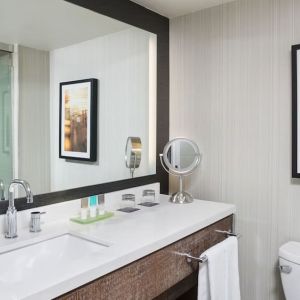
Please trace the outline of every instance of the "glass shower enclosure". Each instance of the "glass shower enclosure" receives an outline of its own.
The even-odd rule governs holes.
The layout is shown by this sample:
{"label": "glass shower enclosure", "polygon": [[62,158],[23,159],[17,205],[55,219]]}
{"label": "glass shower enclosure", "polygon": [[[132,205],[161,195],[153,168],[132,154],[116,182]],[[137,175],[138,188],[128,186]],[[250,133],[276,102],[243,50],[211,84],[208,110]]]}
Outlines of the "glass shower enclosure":
{"label": "glass shower enclosure", "polygon": [[[0,181],[1,179],[6,187],[7,187],[13,176],[13,159],[12,138],[12,53],[7,51],[2,50],[0,49]],[[0,199],[1,197],[1,190],[0,192]]]}

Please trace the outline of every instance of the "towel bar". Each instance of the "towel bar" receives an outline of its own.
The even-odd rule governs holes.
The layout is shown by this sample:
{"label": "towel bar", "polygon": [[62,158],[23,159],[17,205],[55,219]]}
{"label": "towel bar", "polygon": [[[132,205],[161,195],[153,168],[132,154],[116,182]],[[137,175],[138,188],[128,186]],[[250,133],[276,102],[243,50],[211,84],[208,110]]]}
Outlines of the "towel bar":
{"label": "towel bar", "polygon": [[[201,256],[199,257],[195,257],[187,253],[173,252],[175,254],[180,256],[184,256],[185,257],[187,262],[190,263],[194,260],[200,263],[204,263],[208,261],[208,259],[206,255]],[[234,236],[238,238],[242,237],[241,236],[240,234],[233,233],[232,231],[216,230],[214,231],[218,233],[224,234],[228,237],[230,236]]]}
{"label": "towel bar", "polygon": [[215,230],[215,232],[227,235],[227,237],[232,236],[236,236],[234,237],[240,238],[241,236],[241,234],[237,234],[231,231],[217,230]]}
{"label": "towel bar", "polygon": [[190,262],[191,264],[192,260],[198,261],[200,263],[204,263],[208,260],[207,256],[195,257],[187,253],[173,252],[175,254],[180,256],[184,256],[189,264]]}

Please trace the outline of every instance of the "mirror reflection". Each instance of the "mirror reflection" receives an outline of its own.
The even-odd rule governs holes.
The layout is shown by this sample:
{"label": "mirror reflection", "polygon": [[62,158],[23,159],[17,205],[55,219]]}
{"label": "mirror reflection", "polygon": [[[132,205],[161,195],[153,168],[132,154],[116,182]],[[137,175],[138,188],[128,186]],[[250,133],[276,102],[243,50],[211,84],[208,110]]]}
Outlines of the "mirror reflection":
{"label": "mirror reflection", "polygon": [[180,139],[175,139],[168,149],[168,153],[167,155],[169,163],[169,164],[173,166],[173,168],[180,171],[187,168],[192,165],[198,153],[196,153],[194,148],[192,144],[186,140]]}
{"label": "mirror reflection", "polygon": [[139,168],[141,162],[142,154],[142,143],[140,138],[138,137],[128,137],[125,149],[125,163],[127,168],[129,169],[131,177],[132,178],[134,177],[134,173],[137,168]]}
{"label": "mirror reflection", "polygon": [[[131,176],[124,162],[124,149],[128,136],[140,137],[143,142],[143,154],[138,168],[135,168],[134,177],[150,175],[156,173],[156,35],[61,0],[46,0],[8,1],[0,0],[1,9],[0,16],[0,179],[6,187],[13,178],[24,178],[29,182],[34,194],[39,194],[130,178]],[[82,82],[86,85],[74,86],[69,82]],[[96,80],[97,86],[93,85],[91,79]],[[66,141],[72,141],[72,148]],[[95,149],[94,157],[91,150]]]}

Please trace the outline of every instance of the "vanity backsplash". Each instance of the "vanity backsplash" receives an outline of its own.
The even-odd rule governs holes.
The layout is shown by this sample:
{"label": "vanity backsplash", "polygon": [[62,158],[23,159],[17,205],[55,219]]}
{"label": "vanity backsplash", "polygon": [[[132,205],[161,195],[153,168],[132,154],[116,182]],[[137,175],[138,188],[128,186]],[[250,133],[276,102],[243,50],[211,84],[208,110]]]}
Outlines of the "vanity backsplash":
{"label": "vanity backsplash", "polygon": [[[76,199],[51,205],[25,210],[18,212],[18,227],[20,230],[29,228],[31,213],[35,211],[46,212],[41,217],[41,226],[43,229],[43,224],[47,224],[56,222],[63,222],[68,220],[72,217],[78,216],[80,214],[81,204],[81,199]],[[133,188],[122,190],[117,191],[105,194],[105,202],[104,206],[106,211],[116,211],[122,207],[122,195],[127,194],[131,194],[135,195],[136,206],[141,203],[143,195],[143,191],[148,190],[155,190],[155,202],[159,203],[160,187],[160,183],[155,183],[153,184],[145,185]],[[5,214],[0,216],[0,233],[4,235],[5,229]]]}

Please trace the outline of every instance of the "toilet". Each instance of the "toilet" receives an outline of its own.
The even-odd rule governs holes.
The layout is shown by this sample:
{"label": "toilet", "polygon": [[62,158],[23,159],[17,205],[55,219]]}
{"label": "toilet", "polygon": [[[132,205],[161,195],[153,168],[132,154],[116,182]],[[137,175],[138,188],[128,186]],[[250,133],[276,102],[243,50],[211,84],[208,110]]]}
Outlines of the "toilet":
{"label": "toilet", "polygon": [[282,283],[286,300],[300,300],[300,242],[290,241],[283,245],[279,249],[279,268],[280,270]]}

